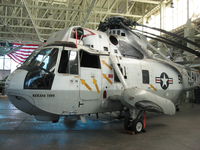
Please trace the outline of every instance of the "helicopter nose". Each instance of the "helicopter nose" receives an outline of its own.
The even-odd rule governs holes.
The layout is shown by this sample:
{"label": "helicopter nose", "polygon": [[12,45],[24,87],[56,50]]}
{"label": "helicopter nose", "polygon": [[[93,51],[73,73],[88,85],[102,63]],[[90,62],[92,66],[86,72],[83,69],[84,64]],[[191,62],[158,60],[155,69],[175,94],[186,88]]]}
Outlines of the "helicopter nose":
{"label": "helicopter nose", "polygon": [[25,70],[17,69],[10,75],[6,81],[6,92],[8,96],[9,99],[14,106],[22,111],[27,113],[29,114],[33,114],[35,112],[34,101],[31,97],[26,94],[24,90],[24,81],[27,74],[27,71]]}
{"label": "helicopter nose", "polygon": [[22,70],[18,69],[16,70],[11,74],[9,76],[7,80],[6,81],[5,86],[7,94],[10,94],[8,93],[12,90],[22,90],[24,85],[24,80],[26,76],[27,72],[26,70]]}

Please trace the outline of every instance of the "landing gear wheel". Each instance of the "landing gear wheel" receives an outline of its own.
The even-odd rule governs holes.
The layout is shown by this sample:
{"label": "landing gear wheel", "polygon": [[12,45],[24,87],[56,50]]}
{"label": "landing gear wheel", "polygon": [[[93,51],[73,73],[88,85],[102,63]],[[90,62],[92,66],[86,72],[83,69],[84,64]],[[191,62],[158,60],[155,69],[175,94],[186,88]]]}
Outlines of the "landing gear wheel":
{"label": "landing gear wheel", "polygon": [[135,134],[140,133],[144,131],[144,126],[142,121],[140,120],[136,121],[135,119],[134,127],[135,131],[134,129],[135,133]]}
{"label": "landing gear wheel", "polygon": [[145,113],[141,111],[138,115],[136,119],[134,121],[131,117],[129,111],[125,112],[124,127],[124,129],[128,131],[135,132],[135,134],[143,132],[145,132],[145,129],[144,129],[146,126],[146,120],[144,119],[145,117]]}

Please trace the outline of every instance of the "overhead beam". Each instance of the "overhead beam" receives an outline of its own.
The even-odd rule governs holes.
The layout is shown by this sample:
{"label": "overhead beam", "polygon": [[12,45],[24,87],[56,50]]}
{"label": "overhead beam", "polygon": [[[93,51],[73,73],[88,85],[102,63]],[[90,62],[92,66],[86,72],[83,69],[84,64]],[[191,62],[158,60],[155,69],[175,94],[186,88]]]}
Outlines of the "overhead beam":
{"label": "overhead beam", "polygon": [[[40,9],[53,10],[60,10],[71,11],[80,12],[84,12],[87,10],[83,9],[75,9],[75,8],[73,9],[61,7],[53,7],[45,6],[41,6],[27,5],[28,8]],[[99,12],[101,12],[101,14],[107,14],[108,12],[108,16],[110,12],[113,8],[117,2],[117,0],[116,0],[109,10],[105,9],[101,9],[101,11],[98,11],[94,10],[93,9],[92,13],[96,13],[99,14]],[[11,7],[22,7],[22,8],[26,6],[14,4],[1,4],[2,6]]]}
{"label": "overhead beam", "polygon": [[[34,27],[32,26],[16,25],[10,25],[5,27],[9,28],[14,28],[12,29],[17,28],[23,28],[30,29],[34,29]],[[58,28],[44,27],[38,27],[38,29],[47,30],[61,30],[64,28]],[[6,26],[4,25],[0,25],[0,27],[4,27]]]}
{"label": "overhead beam", "polygon": [[163,3],[167,3],[171,0],[161,0],[157,6],[155,7],[150,11],[145,14],[142,18],[138,20],[138,23],[143,23],[143,18],[146,18],[150,16],[156,12],[160,10],[162,2]]}
{"label": "overhead beam", "polygon": [[[37,34],[35,33],[29,33],[15,32],[10,33],[12,32],[4,32],[0,31],[0,34],[12,34],[25,35],[33,35],[37,36]],[[51,34],[52,33],[48,34],[40,34],[43,36],[50,36]]]}
{"label": "overhead beam", "polygon": [[[75,22],[76,18],[80,12],[76,11],[73,11],[70,16],[67,17],[72,21],[69,22],[67,26],[69,27],[72,26],[74,20]],[[80,6],[83,6],[83,0],[78,4],[80,5],[76,7],[76,9],[80,9]],[[80,19],[77,23],[78,25],[82,24],[80,22]],[[74,0],[73,4],[77,3],[76,2],[76,0]]]}
{"label": "overhead beam", "polygon": [[84,24],[80,25],[84,27],[86,24],[91,14],[96,2],[96,0],[92,0],[92,1],[89,7],[86,15],[83,21],[83,23]]}
{"label": "overhead beam", "polygon": [[126,17],[139,18],[144,17],[141,15],[128,14],[116,13],[106,12],[96,11],[96,13],[101,14],[111,15],[116,16],[122,16]]}
{"label": "overhead beam", "polygon": [[152,4],[156,4],[156,5],[160,3],[160,1],[148,0],[130,0],[130,2],[136,2],[145,3]]}
{"label": "overhead beam", "polygon": [[115,0],[112,4],[110,8],[109,8],[107,12],[103,18],[102,21],[106,19],[105,18],[109,15],[109,12],[110,14],[113,8],[114,8],[118,1],[116,0]]}
{"label": "overhead beam", "polygon": [[[66,8],[62,6],[63,7],[55,7],[43,6],[31,5],[27,5],[28,8],[42,9],[55,10],[59,10],[74,11],[78,11],[82,12],[86,10],[77,9],[67,8]],[[24,8],[25,6],[24,5],[12,4],[1,4],[1,6],[12,7],[20,7]]]}
{"label": "overhead beam", "polygon": [[41,39],[39,32],[37,28],[37,26],[34,21],[30,11],[28,7],[27,8],[27,4],[25,0],[22,0],[22,2],[23,2],[26,9],[30,18],[35,30],[39,40],[42,41],[42,37]]}
{"label": "overhead beam", "polygon": [[[19,37],[24,38],[24,37],[38,39],[45,38],[49,35],[43,35],[45,34],[60,30],[65,27],[68,27],[74,25],[79,25],[86,26],[93,29],[97,27],[100,21],[103,21],[106,17],[111,16],[122,16],[130,18],[130,19],[139,20],[143,17],[143,12],[144,8],[151,9],[153,7],[157,7],[159,2],[168,1],[166,0],[61,0],[63,1],[57,0],[14,0],[14,2],[11,0],[4,0],[1,6],[4,12],[0,16],[0,30],[9,33],[2,33],[0,36],[10,36],[16,34],[18,34]],[[143,3],[147,5],[138,5]],[[19,32],[27,33],[28,34],[23,34]],[[139,8],[135,8],[136,5]]]}
{"label": "overhead beam", "polygon": [[[61,20],[49,18],[31,18],[35,21],[45,21],[60,22],[66,22],[79,23],[80,21],[65,20]],[[8,18],[15,19],[19,19],[26,20],[24,19],[29,20],[31,19],[28,17],[22,17],[8,16],[0,16],[0,18]],[[88,22],[88,24],[98,24],[100,23],[92,22]],[[37,28],[39,28],[38,26]]]}
{"label": "overhead beam", "polygon": [[130,14],[131,11],[135,5],[135,2],[131,4],[133,5],[130,6],[130,8],[128,8],[128,10],[126,14]]}

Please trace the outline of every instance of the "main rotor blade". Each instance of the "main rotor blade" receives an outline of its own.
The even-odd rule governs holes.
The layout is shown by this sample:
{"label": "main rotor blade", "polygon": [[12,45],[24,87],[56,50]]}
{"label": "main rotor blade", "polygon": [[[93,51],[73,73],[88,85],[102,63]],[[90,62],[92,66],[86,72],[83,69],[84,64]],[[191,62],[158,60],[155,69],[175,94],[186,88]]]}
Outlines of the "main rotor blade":
{"label": "main rotor blade", "polygon": [[144,27],[155,30],[159,31],[174,37],[178,38],[191,44],[196,46],[196,47],[200,48],[200,45],[186,38],[180,36],[171,32],[161,29],[153,27],[151,27],[141,24],[137,23],[133,24],[136,25]]}
{"label": "main rotor blade", "polygon": [[199,57],[200,57],[200,52],[196,51],[192,49],[179,44],[178,46],[176,43],[169,41],[168,41],[154,37],[146,35],[144,35],[148,38],[152,38],[150,39],[156,40],[160,42],[162,42],[173,46],[184,50],[193,54]]}
{"label": "main rotor blade", "polygon": [[[157,37],[159,38],[157,38],[150,36],[144,35],[147,37],[161,42],[164,43],[171,45],[178,48],[182,49],[195,55],[199,57],[200,57],[200,52],[192,49],[186,46],[182,46],[184,45],[178,43],[171,40],[157,35],[150,33],[146,32],[146,33]],[[132,28],[128,27],[122,23],[120,24],[126,29],[135,34],[131,29]],[[145,31],[141,31],[144,33],[145,33]]]}
{"label": "main rotor blade", "polygon": [[[157,37],[156,40],[158,40],[158,38],[163,40],[160,42],[162,42],[172,45],[172,46],[180,48],[195,55],[200,56],[200,51],[197,51],[190,48],[181,44],[179,44],[179,43],[166,38],[155,34],[143,31],[136,29],[134,30],[145,33],[153,36]],[[152,37],[148,37],[151,38],[152,40]]]}

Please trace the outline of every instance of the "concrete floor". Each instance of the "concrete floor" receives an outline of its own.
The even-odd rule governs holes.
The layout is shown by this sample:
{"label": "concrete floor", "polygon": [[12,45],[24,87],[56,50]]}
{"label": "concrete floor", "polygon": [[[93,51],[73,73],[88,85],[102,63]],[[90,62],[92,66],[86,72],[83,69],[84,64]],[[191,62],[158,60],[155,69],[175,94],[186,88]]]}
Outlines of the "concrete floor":
{"label": "concrete floor", "polygon": [[123,127],[123,121],[115,119],[109,116],[104,115],[98,120],[92,117],[85,124],[79,121],[78,121],[76,126],[72,129],[65,126],[64,119],[61,119],[59,123],[55,123],[35,121],[33,117],[22,112],[17,109],[6,99],[0,98],[0,150],[55,150],[59,149],[70,150],[200,150],[200,105],[185,104],[181,107],[181,111],[174,116],[168,116],[147,114],[147,131],[146,133],[130,135],[124,132]]}

